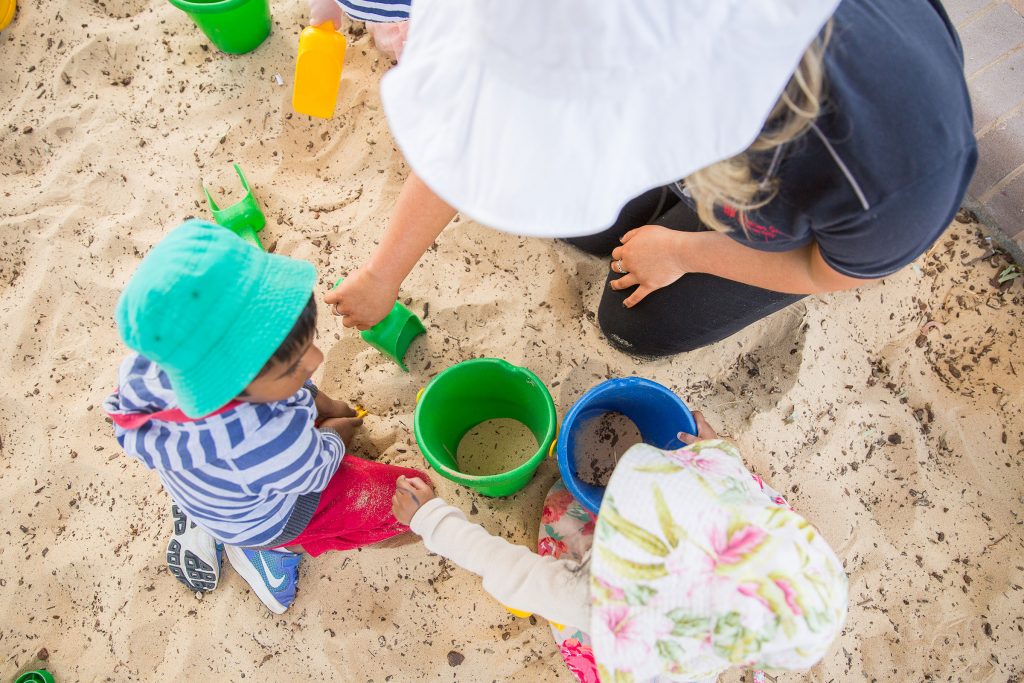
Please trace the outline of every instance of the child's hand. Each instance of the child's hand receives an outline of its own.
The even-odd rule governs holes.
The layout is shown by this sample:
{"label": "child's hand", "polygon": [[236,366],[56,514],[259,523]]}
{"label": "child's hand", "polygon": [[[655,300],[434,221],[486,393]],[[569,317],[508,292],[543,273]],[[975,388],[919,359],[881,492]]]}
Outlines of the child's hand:
{"label": "child's hand", "polygon": [[318,415],[324,419],[337,418],[341,418],[362,417],[354,408],[349,406],[346,402],[326,397],[322,404],[318,403],[317,406]]}
{"label": "child's hand", "polygon": [[401,475],[396,482],[396,492],[393,498],[393,514],[400,523],[408,525],[419,508],[429,500],[437,497],[431,485],[418,478],[407,478]]}
{"label": "child's hand", "polygon": [[322,428],[329,428],[335,431],[346,445],[350,443],[355,433],[355,430],[363,424],[363,419],[355,417],[332,417],[322,421],[319,426]]}
{"label": "child's hand", "polygon": [[692,444],[698,441],[718,439],[719,437],[715,430],[709,425],[700,411],[694,411],[693,416],[695,420],[698,432],[696,436],[685,432],[679,432],[677,438],[686,445]]}
{"label": "child's hand", "polygon": [[309,12],[309,24],[312,26],[317,26],[327,21],[331,21],[337,31],[341,28],[343,19],[343,13],[339,4],[334,0],[308,0]]}

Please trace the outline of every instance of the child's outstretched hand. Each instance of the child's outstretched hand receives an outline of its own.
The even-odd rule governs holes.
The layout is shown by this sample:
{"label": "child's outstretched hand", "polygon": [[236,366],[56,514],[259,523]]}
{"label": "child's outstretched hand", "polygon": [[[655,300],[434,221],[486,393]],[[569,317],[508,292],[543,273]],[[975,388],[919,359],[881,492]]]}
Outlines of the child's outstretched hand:
{"label": "child's outstretched hand", "polygon": [[365,411],[361,414],[345,402],[340,400],[329,398],[321,392],[318,396],[316,404],[318,415],[322,418],[326,419],[335,418],[342,418],[361,417],[365,415]]}
{"label": "child's outstretched hand", "polygon": [[355,432],[363,423],[362,417],[332,417],[319,422],[319,427],[332,429],[337,433],[345,444],[350,444]]}
{"label": "child's outstretched hand", "polygon": [[701,411],[694,411],[693,416],[696,423],[698,433],[696,436],[682,431],[678,433],[677,438],[682,442],[687,445],[700,441],[718,439],[719,437],[715,430],[709,425],[703,415]]}
{"label": "child's outstretched hand", "polygon": [[342,25],[343,15],[341,8],[335,0],[308,0],[309,12],[309,24],[316,27],[326,21],[330,21],[333,23],[335,30],[340,30]]}
{"label": "child's outstretched hand", "polygon": [[393,498],[393,506],[392,510],[395,517],[402,524],[409,525],[417,510],[429,500],[436,497],[433,487],[419,478],[408,478],[400,475],[396,482],[396,491]]}

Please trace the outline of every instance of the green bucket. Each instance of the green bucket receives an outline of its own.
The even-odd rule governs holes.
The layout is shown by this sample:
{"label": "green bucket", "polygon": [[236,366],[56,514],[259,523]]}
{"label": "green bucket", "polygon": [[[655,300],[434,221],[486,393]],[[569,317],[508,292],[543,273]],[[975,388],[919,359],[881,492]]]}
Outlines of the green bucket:
{"label": "green bucket", "polygon": [[18,676],[14,683],[54,683],[54,678],[51,673],[44,669],[30,671]]}
{"label": "green bucket", "polygon": [[[434,469],[447,479],[474,489],[486,496],[495,497],[511,495],[526,486],[549,451],[556,435],[557,421],[553,400],[547,389],[533,372],[500,359],[484,358],[465,361],[449,368],[437,375],[419,395],[414,417],[414,433],[421,452]],[[503,473],[491,475],[473,475],[460,472],[454,457],[463,436],[477,425],[488,420],[510,418],[520,422],[530,429],[538,444],[538,450],[517,467]]]}
{"label": "green bucket", "polygon": [[226,53],[240,54],[252,51],[262,43],[269,34],[271,27],[271,20],[269,0],[214,0],[205,2],[201,0],[168,0],[171,4],[187,13],[217,48]]}

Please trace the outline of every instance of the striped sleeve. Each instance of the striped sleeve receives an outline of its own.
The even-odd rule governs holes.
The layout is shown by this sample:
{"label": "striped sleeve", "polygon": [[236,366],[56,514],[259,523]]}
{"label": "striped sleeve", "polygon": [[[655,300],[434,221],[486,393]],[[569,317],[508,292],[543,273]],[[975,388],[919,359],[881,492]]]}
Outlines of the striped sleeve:
{"label": "striped sleeve", "polygon": [[336,0],[349,17],[356,20],[377,23],[390,23],[408,20],[412,0]]}
{"label": "striped sleeve", "polygon": [[280,412],[253,432],[240,444],[241,448],[228,463],[238,474],[249,494],[262,497],[274,494],[304,494],[322,491],[338,467],[345,450],[344,443],[333,430],[313,428],[314,413],[304,409],[294,409]]}

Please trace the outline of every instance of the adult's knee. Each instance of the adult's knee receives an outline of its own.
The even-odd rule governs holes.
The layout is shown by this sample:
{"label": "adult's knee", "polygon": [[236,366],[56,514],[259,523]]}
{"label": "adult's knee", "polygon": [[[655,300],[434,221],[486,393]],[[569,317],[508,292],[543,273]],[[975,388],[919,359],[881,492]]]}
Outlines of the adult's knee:
{"label": "adult's knee", "polygon": [[645,359],[663,358],[691,351],[718,341],[717,339],[704,340],[686,325],[677,325],[675,321],[659,312],[643,310],[643,303],[632,309],[626,309],[620,303],[612,306],[602,306],[598,313],[598,323],[605,337],[614,348],[630,355]]}

